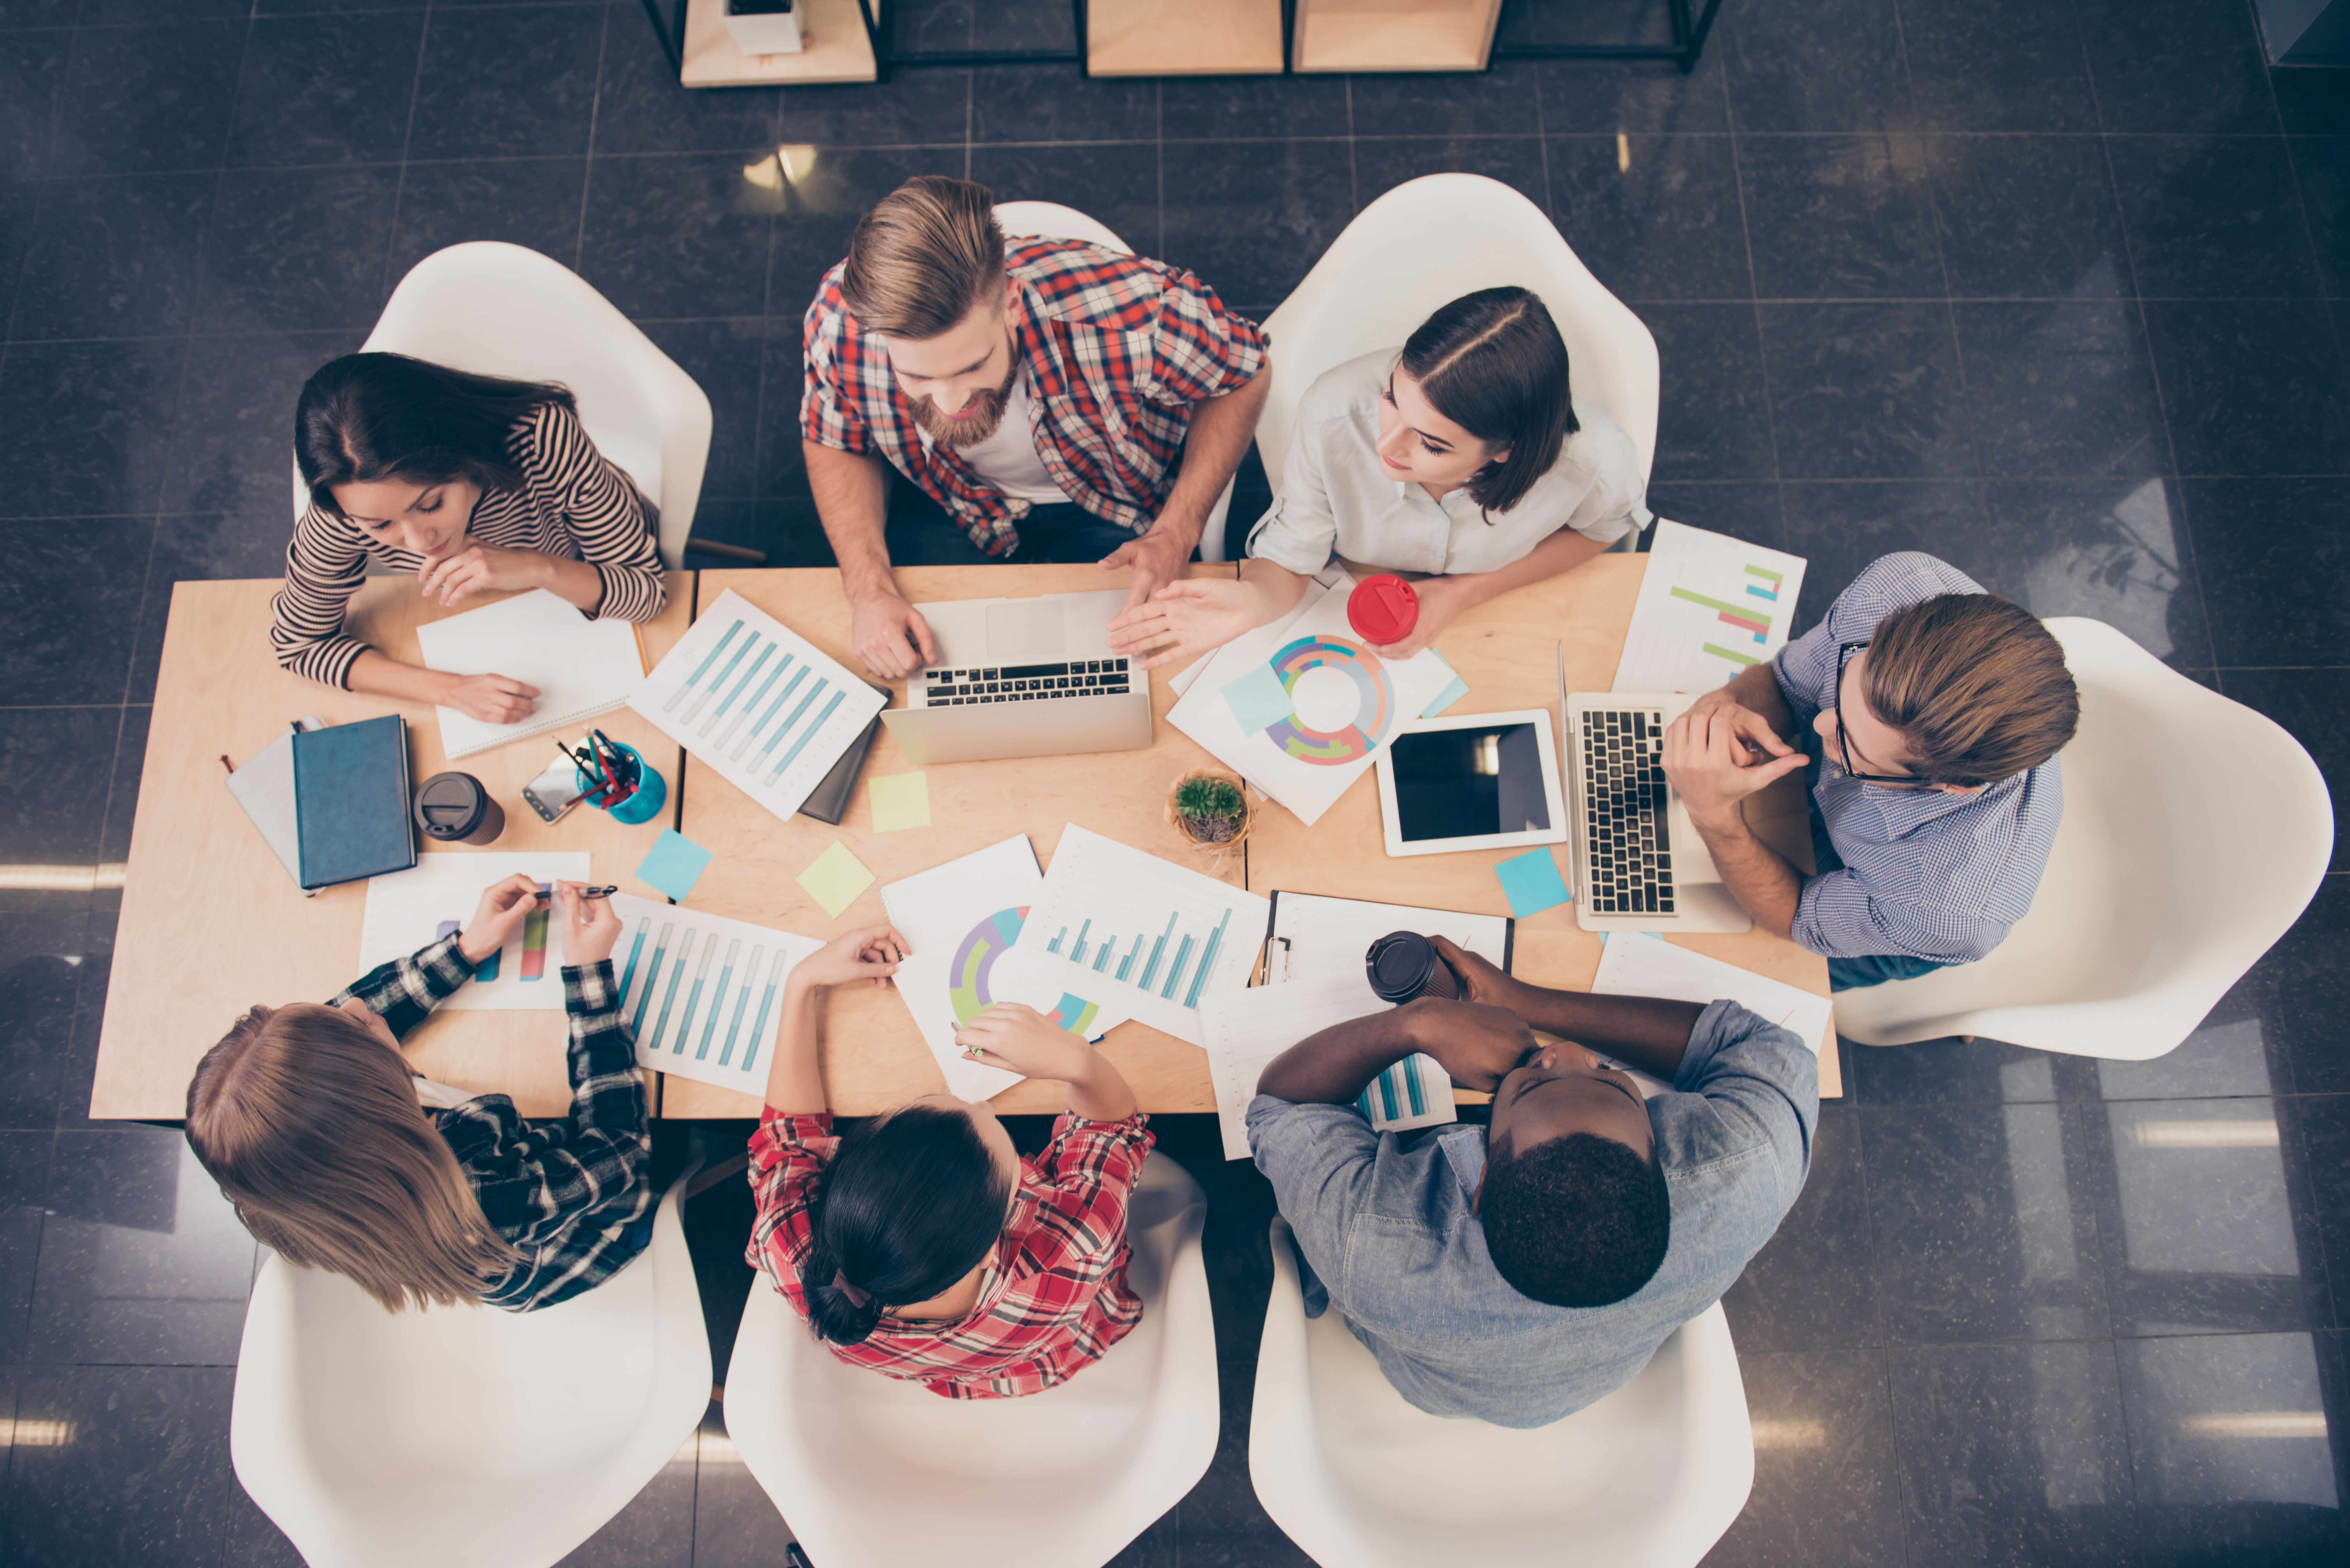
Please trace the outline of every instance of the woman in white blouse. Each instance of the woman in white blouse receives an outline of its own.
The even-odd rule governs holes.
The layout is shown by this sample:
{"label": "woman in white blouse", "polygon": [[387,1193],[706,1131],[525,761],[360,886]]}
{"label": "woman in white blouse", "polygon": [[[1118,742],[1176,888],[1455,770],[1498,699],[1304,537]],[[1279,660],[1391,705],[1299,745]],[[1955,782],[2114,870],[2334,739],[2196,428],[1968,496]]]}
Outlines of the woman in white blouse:
{"label": "woman in white blouse", "polygon": [[1402,641],[1374,649],[1384,659],[1411,657],[1464,610],[1509,589],[1571,570],[1651,521],[1631,440],[1601,408],[1571,396],[1567,351],[1541,298],[1525,288],[1502,287],[1478,291],[1440,307],[1399,350],[1386,348],[1336,367],[1317,379],[1304,397],[1279,495],[1251,532],[1237,581],[1178,580],[1111,621],[1110,647],[1152,668],[1211,649],[1287,613],[1334,554],[1354,566],[1421,575],[1418,622]]}

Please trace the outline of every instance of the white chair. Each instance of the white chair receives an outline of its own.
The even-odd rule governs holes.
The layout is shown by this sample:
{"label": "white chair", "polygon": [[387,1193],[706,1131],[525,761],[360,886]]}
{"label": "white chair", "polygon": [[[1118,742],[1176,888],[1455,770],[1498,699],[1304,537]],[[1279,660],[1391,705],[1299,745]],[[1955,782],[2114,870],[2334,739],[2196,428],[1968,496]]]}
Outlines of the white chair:
{"label": "white chair", "polygon": [[681,1180],[657,1209],[650,1248],[615,1276],[577,1298],[526,1314],[481,1305],[389,1314],[347,1279],[269,1258],[255,1279],[238,1359],[231,1430],[233,1467],[246,1490],[314,1568],[532,1568],[558,1562],[627,1505],[695,1430],[712,1395],[711,1358],[699,1293],[681,1221]]}
{"label": "white chair", "polygon": [[2081,694],[2080,729],[2061,757],[2065,807],[2050,859],[2028,913],[1986,959],[1919,977],[1838,993],[1834,1010],[1838,1032],[1866,1044],[1890,1045],[1951,1035],[1980,1035],[2049,1052],[2130,1060],[2158,1057],[2180,1044],[2224,994],[2293,923],[2318,888],[2330,861],[2334,826],[2326,784],[2304,748],[2272,721],[2172,670],[2119,630],[2094,619],[2064,617],[2044,622],[2062,645]]}
{"label": "white chair", "polygon": [[1631,1383],[1564,1420],[1530,1430],[1433,1417],[1403,1400],[1334,1309],[1306,1320],[1289,1227],[1277,1218],[1271,1227],[1274,1267],[1251,1417],[1250,1472],[1256,1494],[1272,1520],[1323,1568],[1419,1568],[1431,1563],[1476,1563],[1481,1568],[1693,1568],[1739,1516],[1752,1488],[1755,1458],[1743,1387],[1726,1318],[1718,1302],[1671,1336]]}
{"label": "white chair", "polygon": [[[1023,201],[997,204],[993,211],[1007,238],[1028,237],[1077,240],[1091,243],[1123,254],[1133,254],[1132,248],[1104,224],[1076,210],[1049,202]],[[1201,557],[1208,562],[1223,560],[1224,528],[1236,481],[1229,481],[1204,524],[1199,547]]]}
{"label": "white chair", "polygon": [[[600,452],[624,471],[660,508],[660,550],[665,566],[678,569],[687,546],[735,559],[765,559],[762,554],[690,539],[712,436],[712,404],[693,379],[591,286],[561,264],[520,245],[487,241],[455,244],[420,260],[396,287],[362,350],[395,352],[477,373],[564,383],[576,395],[582,424]],[[308,502],[296,473],[294,502],[297,517]]]}
{"label": "white chair", "polygon": [[1660,362],[1653,337],[1634,314],[1598,283],[1541,210],[1510,186],[1471,173],[1442,173],[1410,181],[1386,192],[1358,213],[1266,323],[1274,379],[1256,434],[1268,481],[1278,493],[1302,398],[1322,373],[1376,349],[1399,346],[1440,306],[1475,290],[1513,284],[1542,296],[1568,349],[1573,391],[1604,408],[1631,438],[1644,478],[1651,468],[1659,418]]}
{"label": "white chair", "polygon": [[898,1568],[919,1562],[953,1563],[960,1568],[1099,1568],[1176,1503],[1206,1471],[1216,1448],[1220,1412],[1212,1321],[1200,1243],[1206,1202],[1198,1184],[1163,1153],[1149,1159],[1131,1201],[1129,1283],[1145,1303],[1144,1320],[1097,1363],[1043,1394],[1010,1400],[949,1401],[920,1386],[844,1364],[829,1354],[768,1281],[756,1282],[745,1309],[725,1387],[727,1430],[742,1459],[772,1498],[812,1561],[822,1568]]}

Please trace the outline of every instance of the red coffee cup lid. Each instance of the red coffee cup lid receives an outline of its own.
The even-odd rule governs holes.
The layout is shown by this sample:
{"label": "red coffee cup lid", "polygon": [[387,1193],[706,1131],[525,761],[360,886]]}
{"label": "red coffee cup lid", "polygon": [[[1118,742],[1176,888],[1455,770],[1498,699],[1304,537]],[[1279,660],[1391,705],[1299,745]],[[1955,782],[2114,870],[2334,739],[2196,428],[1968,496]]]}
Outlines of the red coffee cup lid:
{"label": "red coffee cup lid", "polygon": [[1407,637],[1416,625],[1419,609],[1417,595],[1411,585],[1396,576],[1382,574],[1365,578],[1351,593],[1347,606],[1348,619],[1355,632],[1375,646],[1390,645]]}

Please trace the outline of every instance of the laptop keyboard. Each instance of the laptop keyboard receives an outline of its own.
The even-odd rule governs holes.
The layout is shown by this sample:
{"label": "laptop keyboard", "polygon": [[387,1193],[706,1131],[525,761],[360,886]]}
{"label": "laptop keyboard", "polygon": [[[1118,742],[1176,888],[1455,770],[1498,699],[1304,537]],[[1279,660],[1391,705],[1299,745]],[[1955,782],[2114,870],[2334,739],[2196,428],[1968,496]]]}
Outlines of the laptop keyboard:
{"label": "laptop keyboard", "polygon": [[1120,695],[1130,691],[1128,659],[1110,659],[999,667],[940,669],[923,672],[924,706],[928,707],[1048,700],[1098,695]]}
{"label": "laptop keyboard", "polygon": [[1580,717],[1583,787],[1588,862],[1589,907],[1595,914],[1674,913],[1675,904],[1668,830],[1668,784],[1660,763],[1664,726],[1660,710],[1633,710],[1617,711],[1586,711]]}

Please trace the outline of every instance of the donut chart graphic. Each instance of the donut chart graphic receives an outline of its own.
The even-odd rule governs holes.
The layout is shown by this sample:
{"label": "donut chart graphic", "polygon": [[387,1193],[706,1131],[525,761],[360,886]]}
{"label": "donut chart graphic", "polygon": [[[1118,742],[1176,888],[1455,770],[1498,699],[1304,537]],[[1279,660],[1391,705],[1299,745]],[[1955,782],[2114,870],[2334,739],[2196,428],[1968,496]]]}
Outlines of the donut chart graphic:
{"label": "donut chart graphic", "polygon": [[1298,680],[1308,670],[1325,666],[1347,672],[1357,689],[1358,705],[1353,722],[1341,730],[1327,732],[1308,728],[1294,711],[1268,726],[1263,734],[1293,759],[1317,765],[1338,765],[1364,759],[1379,744],[1393,722],[1396,701],[1391,680],[1378,659],[1365,647],[1350,639],[1326,634],[1309,634],[1287,644],[1273,655],[1269,663],[1293,698]]}
{"label": "donut chart graphic", "polygon": [[[995,961],[1016,941],[1030,909],[1023,906],[998,910],[979,921],[960,943],[949,965],[950,997],[958,1026],[967,1023],[993,1001],[989,981]],[[1099,1012],[1098,1005],[1064,992],[1055,1009],[1045,1015],[1053,1025],[1082,1035],[1087,1033]]]}

